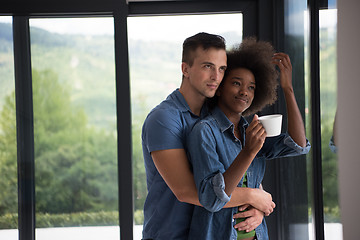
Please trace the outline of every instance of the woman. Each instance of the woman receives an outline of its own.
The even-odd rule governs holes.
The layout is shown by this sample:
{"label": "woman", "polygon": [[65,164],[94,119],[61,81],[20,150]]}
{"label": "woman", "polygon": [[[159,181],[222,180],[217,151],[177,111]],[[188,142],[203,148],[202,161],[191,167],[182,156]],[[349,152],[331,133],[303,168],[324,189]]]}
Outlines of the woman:
{"label": "woman", "polygon": [[[259,188],[265,171],[265,160],[269,159],[309,153],[310,145],[305,136],[304,124],[294,96],[292,84],[292,69],[290,58],[284,53],[274,53],[273,47],[267,42],[257,41],[253,38],[244,39],[238,47],[228,52],[227,69],[223,80],[217,91],[216,96],[212,101],[215,105],[208,116],[196,124],[188,137],[188,148],[200,201],[203,207],[195,207],[190,230],[189,239],[262,239],[269,239],[263,213],[252,203],[256,202],[256,196],[250,196],[244,195],[244,206],[239,209],[248,211],[238,213],[238,208],[222,208],[230,199],[232,193],[237,186],[242,186],[245,181],[248,188]],[[280,69],[280,84],[283,90],[287,106],[288,122],[288,132],[275,137],[266,138],[266,132],[255,114],[250,124],[243,118],[259,111],[267,105],[272,104],[276,101],[277,75],[276,66]],[[237,224],[234,220],[234,215],[246,217],[245,221]]]}

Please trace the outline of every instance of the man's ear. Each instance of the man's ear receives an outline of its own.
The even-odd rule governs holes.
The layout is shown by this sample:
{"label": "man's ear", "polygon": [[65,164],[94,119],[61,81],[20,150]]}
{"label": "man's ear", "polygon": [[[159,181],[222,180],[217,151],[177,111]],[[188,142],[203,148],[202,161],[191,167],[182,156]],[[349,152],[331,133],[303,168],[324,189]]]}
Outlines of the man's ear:
{"label": "man's ear", "polygon": [[188,71],[189,67],[189,65],[187,63],[183,62],[182,61],[181,67],[183,75],[183,76],[187,78],[189,75]]}

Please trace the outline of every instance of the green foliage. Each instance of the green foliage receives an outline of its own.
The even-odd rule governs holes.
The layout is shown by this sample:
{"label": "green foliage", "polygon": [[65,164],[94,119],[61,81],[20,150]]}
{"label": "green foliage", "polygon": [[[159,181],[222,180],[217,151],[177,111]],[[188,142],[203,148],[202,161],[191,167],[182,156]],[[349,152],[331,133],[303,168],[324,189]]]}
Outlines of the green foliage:
{"label": "green foliage", "polygon": [[333,133],[333,124],[337,106],[336,94],[337,92],[336,53],[336,41],[334,33],[330,34],[327,28],[320,31],[320,84],[321,116],[322,162],[323,186],[324,212],[326,222],[340,221],[338,186],[338,166],[337,155],[330,150],[329,143],[331,137]]}
{"label": "green foliage", "polygon": [[[139,111],[138,113],[134,113],[132,123],[132,132],[133,154],[132,158],[133,162],[133,175],[134,183],[133,181],[134,200],[135,210],[142,210],[143,208],[147,192],[146,185],[146,176],[141,145],[141,130],[142,124],[145,118],[147,111]],[[138,107],[144,106],[145,104],[139,103]]]}
{"label": "green foliage", "polygon": [[134,213],[134,217],[135,225],[142,225],[144,221],[144,219],[143,210],[141,209],[137,209],[139,210],[135,210]]}
{"label": "green foliage", "polygon": [[340,216],[340,209],[338,205],[334,206],[336,207],[329,207],[325,206],[324,209],[324,222],[328,223],[329,222],[333,222],[337,223],[341,221]]}
{"label": "green foliage", "polygon": [[7,214],[0,215],[0,229],[17,229],[18,227],[18,214],[16,213],[5,213]]}
{"label": "green foliage", "polygon": [[34,110],[35,153],[37,208],[38,212],[62,213],[99,210],[104,209],[117,209],[117,203],[116,140],[111,134],[88,127],[86,116],[83,110],[71,104],[68,87],[61,87],[52,72],[45,71],[40,75],[34,72]]}
{"label": "green foliage", "polygon": [[17,193],[18,189],[17,182],[17,159],[16,136],[16,127],[15,104],[15,94],[13,93],[10,95],[5,97],[5,104],[1,112],[0,117],[0,177],[1,175],[0,188],[1,193],[0,196],[0,215],[6,212],[17,212]]}
{"label": "green foliage", "polygon": [[[36,228],[62,227],[85,226],[115,226],[119,224],[119,213],[116,211],[109,211],[107,212],[103,211],[98,212],[90,212],[92,213],[85,212],[62,214],[47,214],[49,213],[42,214],[40,213],[36,214]],[[9,213],[0,217],[0,229],[14,229],[18,228],[18,213],[13,214]]]}
{"label": "green foliage", "polygon": [[[36,210],[40,213],[96,212],[102,210],[116,210],[118,205],[117,184],[117,168],[116,139],[113,134],[103,130],[98,130],[88,126],[87,119],[83,109],[75,106],[71,103],[69,87],[59,84],[56,74],[51,71],[45,71],[41,72],[33,71],[34,132],[35,138],[35,154]],[[15,112],[14,94],[7,96],[1,113],[0,152],[0,171],[1,177],[0,214],[17,212],[17,176]]]}
{"label": "green foliage", "polygon": [[[336,56],[336,40],[329,35],[329,31],[326,29],[320,29],[320,83],[321,135],[322,170],[323,195],[324,207],[324,217],[326,222],[339,222],[340,220],[338,185],[338,162],[337,155],[330,150],[329,146],[329,142],[333,132],[333,124],[337,106],[337,101],[336,97],[337,89]],[[311,139],[311,113],[309,108],[308,108],[309,112],[306,116],[306,124],[307,136]],[[307,156],[310,161],[308,163],[308,175],[310,179],[312,166],[311,161],[311,154]],[[306,95],[310,96],[309,79],[306,77],[306,84],[309,88],[306,88]],[[306,105],[309,107],[310,100]],[[305,76],[309,76],[308,72]]]}
{"label": "green foliage", "polygon": [[[114,40],[113,36],[101,36],[89,38],[79,35],[59,35],[36,28],[31,28],[31,45],[33,72],[33,87],[35,146],[36,204],[37,220],[45,226],[56,226],[48,224],[50,218],[66,219],[75,212],[89,213],[103,211],[110,212],[116,210],[118,205],[117,166],[117,140],[115,136],[115,91]],[[146,179],[141,146],[141,127],[147,113],[173,90],[180,85],[181,73],[179,66],[181,59],[181,51],[173,52],[178,47],[173,43],[138,41],[129,41],[131,85],[133,162],[133,183],[135,212],[134,216],[136,224],[141,224],[143,220],[142,210],[146,195]],[[14,224],[16,218],[13,213],[17,212],[17,164],[15,103],[14,86],[12,33],[11,24],[0,23],[0,181],[0,228],[7,223]],[[321,41],[321,68],[326,70],[321,72],[321,101],[323,172],[324,200],[326,219],[338,218],[337,158],[327,146],[332,133],[332,124],[336,108],[336,70],[333,66],[336,59],[334,42],[330,40]],[[78,216],[78,224],[86,224],[91,219]],[[292,59],[294,68],[302,63]],[[309,123],[310,117],[307,113],[307,129],[310,130]],[[328,34],[322,30],[321,36]],[[154,67],[160,71],[152,71]],[[301,102],[309,100],[297,99]]]}

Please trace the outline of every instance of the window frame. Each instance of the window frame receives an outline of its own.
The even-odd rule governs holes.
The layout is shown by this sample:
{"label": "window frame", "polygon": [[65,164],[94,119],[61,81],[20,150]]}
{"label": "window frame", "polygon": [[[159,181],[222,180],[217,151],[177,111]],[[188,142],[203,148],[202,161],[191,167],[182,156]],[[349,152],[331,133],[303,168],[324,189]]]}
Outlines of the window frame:
{"label": "window frame", "polygon": [[[18,179],[19,189],[19,240],[35,240],[35,202],[34,161],[34,144],[32,98],[31,63],[29,24],[29,17],[79,17],[110,16],[114,18],[116,90],[117,116],[123,116],[117,119],[118,145],[118,167],[120,239],[133,239],[133,219],[131,126],[131,118],[129,66],[127,31],[127,16],[134,16],[184,14],[221,13],[244,12],[244,36],[256,36],[260,39],[275,42],[277,49],[284,49],[284,0],[245,0],[205,1],[201,0],[165,1],[143,1],[109,0],[72,0],[54,1],[32,0],[4,0],[1,7],[0,14],[13,16],[15,80],[17,119]],[[322,177],[321,150],[317,150],[321,143],[320,134],[320,105],[318,97],[319,85],[319,77],[318,20],[319,2],[315,0],[310,0],[308,4],[310,12],[310,34],[312,74],[311,78],[312,118],[312,131],[313,177],[312,182],[315,214],[314,218],[315,240],[324,239],[324,229],[322,191]],[[273,176],[276,189],[280,189],[281,183],[276,177],[280,170],[279,164],[275,162]],[[275,222],[279,223],[275,237],[280,236],[284,224],[279,216],[275,216]],[[275,195],[280,198],[281,194],[275,191]],[[278,110],[284,106],[275,106]],[[320,6],[324,4],[322,0]]]}
{"label": "window frame", "polygon": [[45,2],[38,0],[19,0],[13,1],[7,0],[2,3],[0,14],[13,16],[14,52],[17,122],[18,169],[19,231],[19,240],[35,240],[35,173],[33,112],[32,95],[31,58],[30,45],[29,19],[39,17],[79,17],[110,16],[114,18],[115,64],[116,92],[117,116],[123,116],[117,118],[118,152],[119,217],[120,239],[133,239],[133,209],[132,176],[131,116],[129,66],[127,34],[127,16],[163,15],[243,12],[244,20],[244,36],[259,35],[257,11],[257,0],[242,1],[229,0],[223,1],[213,1],[204,5],[204,1],[132,2],[108,0],[88,0]]}

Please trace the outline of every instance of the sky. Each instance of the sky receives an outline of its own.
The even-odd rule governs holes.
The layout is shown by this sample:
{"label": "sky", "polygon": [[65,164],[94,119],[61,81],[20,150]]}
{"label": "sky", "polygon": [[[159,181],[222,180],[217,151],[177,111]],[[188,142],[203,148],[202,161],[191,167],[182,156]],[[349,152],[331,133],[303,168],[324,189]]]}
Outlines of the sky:
{"label": "sky", "polygon": [[[134,39],[159,40],[176,40],[180,38],[183,41],[185,35],[187,37],[201,31],[212,33],[219,33],[229,31],[234,31],[236,25],[242,26],[242,14],[230,13],[232,14],[191,15],[161,16],[133,17],[128,17],[128,34],[129,38]],[[30,26],[38,27],[54,33],[67,34],[102,35],[107,34],[113,35],[114,31],[114,27],[113,18],[100,17],[96,17],[92,18],[38,18],[30,19]],[[11,22],[11,17],[0,17],[0,22]],[[238,27],[237,31],[242,35],[242,28]]]}
{"label": "sky", "polygon": [[[158,16],[134,17],[128,17],[128,35],[130,39],[155,40],[179,41],[200,31],[218,34],[229,31],[237,31],[242,37],[242,29],[233,26],[242,26],[242,14],[234,13],[226,14],[192,15]],[[36,18],[30,19],[30,26],[38,27],[54,33],[65,34],[102,35],[105,34],[113,35],[114,31],[114,27],[113,18],[109,17],[95,17],[91,18]],[[324,27],[337,25],[337,10],[328,10],[320,13],[320,25]],[[0,22],[12,22],[12,17],[0,17]]]}

